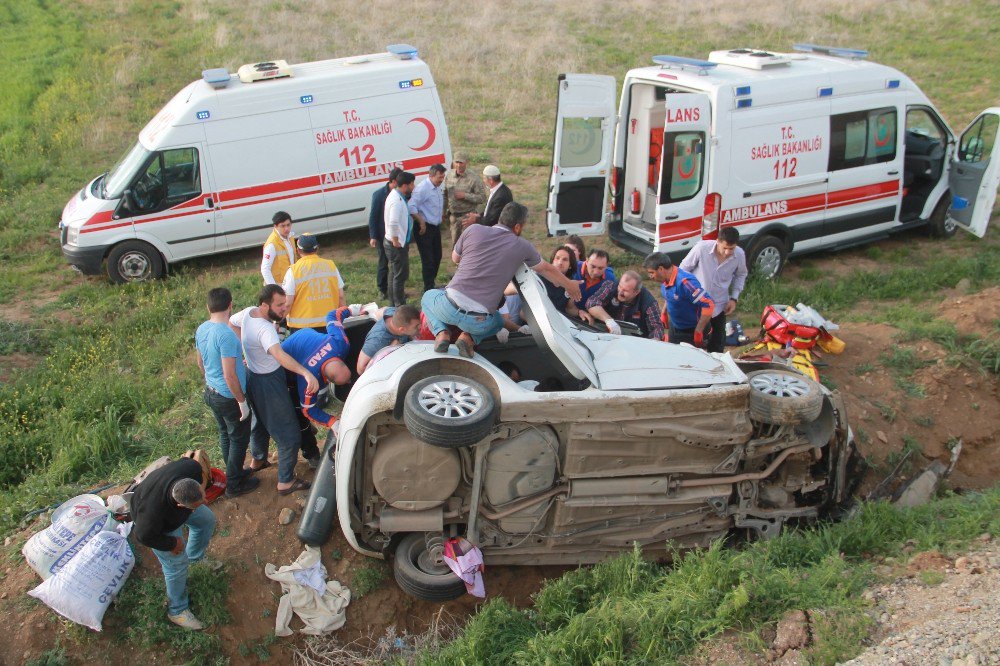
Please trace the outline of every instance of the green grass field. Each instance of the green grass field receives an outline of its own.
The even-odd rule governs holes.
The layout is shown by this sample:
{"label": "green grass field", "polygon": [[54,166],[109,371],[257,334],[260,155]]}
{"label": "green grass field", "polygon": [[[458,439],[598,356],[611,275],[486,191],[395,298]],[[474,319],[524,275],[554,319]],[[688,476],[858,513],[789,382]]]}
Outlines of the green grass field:
{"label": "green grass field", "polygon": [[[10,532],[26,512],[104,482],[125,480],[153,458],[195,446],[213,447],[214,425],[199,398],[199,377],[191,354],[193,329],[204,319],[204,295],[211,286],[228,285],[240,306],[249,303],[259,284],[256,250],[202,259],[175,266],[166,281],[122,287],[72,273],[61,257],[56,226],[63,205],[86,181],[109,168],[161,105],[203,69],[281,57],[293,62],[379,51],[390,42],[416,43],[436,75],[455,148],[469,150],[474,168],[489,162],[500,164],[513,191],[533,209],[531,236],[546,252],[554,243],[542,238],[556,75],[567,70],[622,75],[660,52],[703,58],[712,49],[742,46],[785,49],[798,40],[869,48],[874,60],[901,68],[925,90],[957,132],[996,97],[1000,5],[990,0],[925,2],[769,2],[752,8],[715,0],[705,3],[573,3],[566,0],[479,5],[453,2],[410,8],[387,2],[362,4],[260,0],[73,2],[66,0],[0,0],[0,46],[5,72],[0,110],[0,371],[0,532]],[[743,307],[750,313],[764,303],[808,298],[816,307],[846,316],[860,297],[878,303],[874,317],[906,316],[929,337],[949,342],[995,374],[1000,358],[996,342],[962,339],[938,320],[929,319],[919,306],[966,276],[976,288],[996,284],[1000,275],[1000,243],[962,239],[951,241],[969,252],[960,258],[935,257],[933,247],[917,247],[912,256],[849,281],[803,272],[800,280],[753,284]],[[325,238],[322,253],[340,263],[352,303],[376,298],[365,233],[350,232]],[[575,620],[567,615],[559,631],[577,644],[551,644],[498,603],[487,609],[526,637],[525,650],[559,649],[568,654],[605,634],[584,635],[594,621],[616,646],[620,637],[604,616]],[[636,260],[617,250],[612,257],[618,267]],[[663,577],[625,559],[618,566]],[[591,601],[610,618],[609,602]],[[691,641],[712,632],[694,627]],[[734,617],[746,611],[732,598]]]}

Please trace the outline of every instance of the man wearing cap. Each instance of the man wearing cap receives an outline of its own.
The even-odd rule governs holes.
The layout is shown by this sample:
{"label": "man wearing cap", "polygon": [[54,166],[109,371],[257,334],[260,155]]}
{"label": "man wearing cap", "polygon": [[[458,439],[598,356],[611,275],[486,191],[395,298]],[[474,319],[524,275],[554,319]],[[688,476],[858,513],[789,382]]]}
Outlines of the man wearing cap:
{"label": "man wearing cap", "polygon": [[470,213],[461,221],[464,229],[473,224],[481,224],[485,226],[494,226],[499,219],[500,213],[507,204],[513,201],[512,191],[502,181],[500,170],[496,165],[488,165],[482,170],[488,192],[487,201],[482,215],[475,213]]}
{"label": "man wearing cap", "polygon": [[263,247],[263,257],[260,270],[264,280],[264,284],[277,284],[284,276],[287,270],[297,260],[297,254],[294,247],[295,236],[292,230],[292,218],[286,211],[278,211],[272,216],[273,229]]}
{"label": "man wearing cap", "polygon": [[440,164],[434,164],[429,169],[428,177],[419,183],[415,188],[409,202],[409,209],[418,226],[414,233],[414,240],[421,258],[423,287],[423,292],[435,288],[435,283],[442,258],[442,247],[440,231],[443,208],[443,183],[446,169]]}
{"label": "man wearing cap", "polygon": [[413,233],[413,220],[409,210],[408,200],[414,189],[415,177],[412,173],[404,171],[397,176],[396,187],[386,199],[384,216],[385,232],[383,244],[389,263],[389,277],[388,294],[391,306],[405,305],[406,299],[404,288],[409,275],[409,246]]}
{"label": "man wearing cap", "polygon": [[326,332],[326,314],[346,302],[343,280],[334,262],[317,256],[318,240],[313,234],[304,234],[298,237],[297,245],[302,255],[286,272],[282,286],[290,304],[288,309],[287,322],[288,329],[312,328],[320,332]]}
{"label": "man wearing cap", "polygon": [[452,167],[446,174],[444,182],[445,196],[445,217],[450,220],[453,248],[462,232],[462,219],[471,212],[477,212],[479,205],[486,201],[487,194],[481,180],[478,176],[467,171],[468,160],[465,152],[456,152],[453,158]]}

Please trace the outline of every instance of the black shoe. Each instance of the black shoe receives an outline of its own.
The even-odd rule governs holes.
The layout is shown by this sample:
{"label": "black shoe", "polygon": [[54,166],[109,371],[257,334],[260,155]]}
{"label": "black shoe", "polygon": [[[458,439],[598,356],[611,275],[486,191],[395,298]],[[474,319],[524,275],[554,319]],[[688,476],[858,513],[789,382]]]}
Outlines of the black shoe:
{"label": "black shoe", "polygon": [[314,470],[319,468],[320,462],[320,456],[318,455],[311,458],[305,458],[306,461],[309,467]]}
{"label": "black shoe", "polygon": [[224,496],[227,498],[234,498],[248,493],[256,489],[260,485],[260,480],[255,477],[249,477],[242,480],[236,487],[231,489],[227,487]]}

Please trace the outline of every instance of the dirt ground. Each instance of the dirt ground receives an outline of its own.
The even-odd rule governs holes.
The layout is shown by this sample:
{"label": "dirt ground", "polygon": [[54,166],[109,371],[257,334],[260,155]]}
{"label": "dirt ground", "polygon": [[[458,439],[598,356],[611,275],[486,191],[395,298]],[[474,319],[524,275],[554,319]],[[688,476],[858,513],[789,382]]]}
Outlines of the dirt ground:
{"label": "dirt ground", "polygon": [[[874,464],[861,491],[869,491],[887,474],[886,458],[908,446],[916,449],[906,474],[913,475],[934,459],[949,461],[949,445],[960,439],[964,447],[948,486],[954,489],[973,489],[994,486],[1000,472],[1000,381],[976,368],[946,362],[947,351],[930,341],[900,343],[898,329],[885,325],[846,323],[838,334],[847,344],[844,354],[822,356],[821,376],[844,394],[860,451]],[[219,530],[209,553],[225,562],[233,583],[228,605],[234,621],[216,629],[233,664],[257,663],[256,656],[241,657],[238,646],[258,643],[274,630],[274,613],[280,593],[278,584],[264,578],[264,564],[291,564],[302,549],[294,535],[298,520],[281,527],[276,520],[282,507],[301,511],[295,497],[280,497],[274,492],[275,468],[261,471],[262,489],[237,500],[220,500],[212,507],[219,517]],[[394,583],[389,565],[357,555],[338,532],[322,550],[329,576],[350,586],[359,567],[382,566],[386,579],[379,588],[350,604],[345,628],[336,634],[343,643],[384,634],[388,626],[414,633],[424,630],[442,605],[416,601],[403,594]],[[39,580],[19,557],[0,563],[5,575],[0,582],[0,624],[8,628],[7,640],[0,642],[0,664],[19,664],[78,633],[45,607],[31,603],[25,595]],[[936,315],[955,320],[961,334],[989,337],[1000,314],[1000,286],[973,294],[945,293]],[[70,648],[77,662],[168,664],[177,661],[161,653],[139,653],[113,638],[119,628],[114,607],[107,615],[105,632]],[[491,567],[486,574],[487,591],[524,607],[545,579],[562,574],[564,567]],[[927,365],[908,378],[927,395],[918,398],[900,388],[897,378],[879,361],[884,353],[900,346],[912,348]],[[290,663],[293,647],[304,639],[300,635],[271,645],[272,658],[278,663]],[[467,597],[444,605],[446,611],[460,622],[475,610],[477,601]],[[144,551],[133,577],[160,576],[159,567],[151,553]],[[46,525],[41,519],[10,538],[15,544]],[[31,359],[0,358],[0,373]],[[309,478],[309,470],[301,463],[299,473]],[[843,255],[833,255],[831,262],[843,262]],[[961,317],[950,317],[957,310]]]}

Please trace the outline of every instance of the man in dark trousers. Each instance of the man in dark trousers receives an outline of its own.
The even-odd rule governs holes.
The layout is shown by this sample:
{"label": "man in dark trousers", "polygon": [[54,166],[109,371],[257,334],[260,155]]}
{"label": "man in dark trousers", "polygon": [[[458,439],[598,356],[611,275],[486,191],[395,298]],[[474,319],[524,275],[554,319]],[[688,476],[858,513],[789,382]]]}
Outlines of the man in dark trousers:
{"label": "man in dark trousers", "polygon": [[377,278],[377,286],[382,300],[387,300],[388,280],[388,260],[383,247],[384,231],[384,207],[387,196],[395,187],[396,177],[403,171],[396,166],[390,173],[386,184],[373,192],[369,212],[369,245],[378,251]]}
{"label": "man in dark trousers", "polygon": [[[205,625],[190,611],[187,584],[189,566],[203,559],[216,525],[215,515],[205,504],[201,463],[189,458],[180,458],[150,473],[135,489],[131,504],[134,527],[133,534],[138,542],[152,549],[160,563],[165,578],[168,601],[168,620],[188,630],[201,630]],[[189,529],[186,545],[181,531],[185,525]]]}
{"label": "man in dark trousers", "polygon": [[498,222],[500,213],[507,204],[513,201],[512,193],[509,187],[503,183],[499,168],[494,165],[487,165],[483,171],[485,184],[488,191],[486,204],[482,216],[474,212],[468,214],[462,221],[463,229],[473,224],[481,224],[485,226],[493,226]]}

